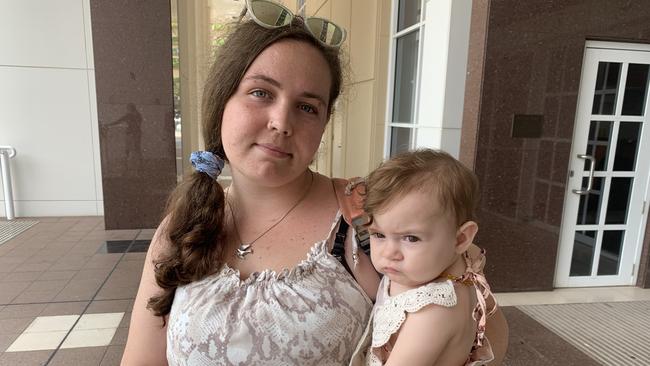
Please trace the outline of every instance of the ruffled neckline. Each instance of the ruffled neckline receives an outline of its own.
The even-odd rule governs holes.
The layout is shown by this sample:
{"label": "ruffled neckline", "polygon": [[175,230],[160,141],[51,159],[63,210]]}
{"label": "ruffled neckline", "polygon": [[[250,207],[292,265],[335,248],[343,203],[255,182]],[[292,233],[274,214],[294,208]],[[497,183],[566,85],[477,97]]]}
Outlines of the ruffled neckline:
{"label": "ruffled neckline", "polygon": [[231,267],[226,263],[223,264],[222,269],[215,274],[216,277],[233,277],[238,280],[238,285],[241,287],[269,282],[285,281],[286,282],[295,281],[300,279],[312,272],[319,258],[324,255],[329,255],[328,242],[331,238],[334,229],[337,225],[341,217],[342,213],[338,210],[326,238],[316,242],[312,245],[305,258],[292,268],[285,268],[279,271],[268,269],[251,273],[246,279],[241,279],[241,274],[239,270]]}

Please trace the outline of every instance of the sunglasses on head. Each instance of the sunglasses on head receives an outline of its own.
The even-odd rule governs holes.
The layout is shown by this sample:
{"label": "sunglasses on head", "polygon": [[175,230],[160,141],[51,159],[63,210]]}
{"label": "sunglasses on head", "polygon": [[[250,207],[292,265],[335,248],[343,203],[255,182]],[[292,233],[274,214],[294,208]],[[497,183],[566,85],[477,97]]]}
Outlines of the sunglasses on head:
{"label": "sunglasses on head", "polygon": [[[240,16],[240,20],[248,12],[253,20],[259,25],[268,29],[273,29],[289,25],[295,16],[289,9],[282,5],[269,0],[246,0],[246,7]],[[308,17],[304,19],[305,28],[323,45],[331,47],[340,47],[345,40],[346,36],[346,31],[341,27],[325,19],[317,17]]]}

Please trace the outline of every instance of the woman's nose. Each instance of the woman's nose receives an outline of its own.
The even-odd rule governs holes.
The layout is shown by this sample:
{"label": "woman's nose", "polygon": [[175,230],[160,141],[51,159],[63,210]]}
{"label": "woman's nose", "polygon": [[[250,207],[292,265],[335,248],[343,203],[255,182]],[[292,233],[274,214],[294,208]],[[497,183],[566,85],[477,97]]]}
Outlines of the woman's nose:
{"label": "woman's nose", "polygon": [[289,136],[292,135],[292,125],[290,121],[290,113],[291,111],[288,105],[285,105],[285,103],[277,103],[272,109],[269,118],[268,125],[267,127],[272,130],[285,136]]}

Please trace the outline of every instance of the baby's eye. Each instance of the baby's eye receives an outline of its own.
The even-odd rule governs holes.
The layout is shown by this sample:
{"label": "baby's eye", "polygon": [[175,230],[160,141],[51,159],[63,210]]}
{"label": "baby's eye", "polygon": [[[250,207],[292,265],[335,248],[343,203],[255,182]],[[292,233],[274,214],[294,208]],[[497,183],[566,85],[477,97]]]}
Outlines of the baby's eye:
{"label": "baby's eye", "polygon": [[256,97],[263,98],[267,98],[270,96],[269,93],[264,90],[256,89],[257,90],[253,90],[250,94]]}
{"label": "baby's eye", "polygon": [[407,235],[402,238],[405,240],[405,241],[413,243],[421,241],[419,240],[421,239],[416,236],[412,235]]}
{"label": "baby's eye", "polygon": [[301,104],[299,107],[301,110],[311,114],[316,114],[319,112],[314,107],[308,104]]}
{"label": "baby's eye", "polygon": [[378,239],[382,239],[386,237],[382,234],[377,232],[373,232],[369,235],[372,237],[374,237]]}

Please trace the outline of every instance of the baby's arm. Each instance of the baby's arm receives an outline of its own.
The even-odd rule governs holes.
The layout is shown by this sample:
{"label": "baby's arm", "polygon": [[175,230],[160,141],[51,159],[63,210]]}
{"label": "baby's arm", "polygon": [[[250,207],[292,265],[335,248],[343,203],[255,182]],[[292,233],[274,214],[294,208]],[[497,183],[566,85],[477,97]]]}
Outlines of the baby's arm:
{"label": "baby's arm", "polygon": [[449,342],[455,335],[459,328],[456,322],[458,318],[458,305],[450,308],[436,305],[429,305],[414,313],[408,313],[406,319],[401,327],[396,341],[385,366],[408,365],[433,365],[447,349]]}

